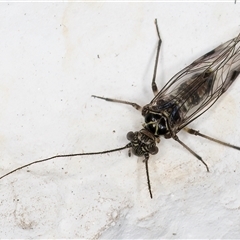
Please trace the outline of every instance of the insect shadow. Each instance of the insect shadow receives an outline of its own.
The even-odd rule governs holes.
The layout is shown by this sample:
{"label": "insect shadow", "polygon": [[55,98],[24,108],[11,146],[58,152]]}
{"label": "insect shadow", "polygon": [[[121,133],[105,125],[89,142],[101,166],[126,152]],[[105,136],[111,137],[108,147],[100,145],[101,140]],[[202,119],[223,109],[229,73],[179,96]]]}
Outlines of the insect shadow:
{"label": "insect shadow", "polygon": [[240,147],[218,140],[203,134],[193,129],[188,128],[187,125],[196,119],[209,109],[231,85],[236,79],[240,72],[240,34],[236,37],[219,46],[201,57],[179,72],[170,79],[163,88],[159,92],[156,82],[156,76],[160,50],[162,42],[156,18],[155,23],[158,40],[157,50],[152,81],[152,89],[154,97],[150,103],[142,107],[137,103],[92,95],[92,97],[112,102],[125,104],[133,107],[142,113],[145,121],[141,130],[127,133],[128,144],[122,147],[104,151],[95,152],[57,155],[47,158],[31,162],[27,164],[14,169],[0,177],[1,179],[17,171],[35,164],[51,160],[57,158],[94,155],[103,154],[119,151],[125,149],[129,149],[129,155],[132,153],[137,156],[142,157],[145,164],[148,188],[151,199],[152,193],[148,165],[149,157],[158,153],[158,147],[156,146],[160,141],[160,136],[167,139],[172,138],[180,144],[205,165],[208,172],[209,170],[208,165],[197,153],[180,140],[177,134],[182,129],[190,134],[204,138],[234,149],[240,150]]}

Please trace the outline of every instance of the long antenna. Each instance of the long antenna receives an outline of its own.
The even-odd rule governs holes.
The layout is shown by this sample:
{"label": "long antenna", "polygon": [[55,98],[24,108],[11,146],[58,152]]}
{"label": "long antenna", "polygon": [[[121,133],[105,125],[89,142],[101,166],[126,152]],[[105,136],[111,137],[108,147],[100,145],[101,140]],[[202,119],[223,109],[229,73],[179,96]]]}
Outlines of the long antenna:
{"label": "long antenna", "polygon": [[35,164],[44,162],[49,161],[56,158],[72,157],[88,155],[96,155],[109,153],[124,150],[122,149],[130,148],[131,146],[131,144],[127,144],[127,145],[123,147],[110,150],[108,150],[100,152],[81,153],[72,154],[68,154],[56,155],[48,158],[42,159],[28,163],[29,164],[24,165],[13,170],[0,177],[0,179],[1,179],[17,171],[30,166]]}

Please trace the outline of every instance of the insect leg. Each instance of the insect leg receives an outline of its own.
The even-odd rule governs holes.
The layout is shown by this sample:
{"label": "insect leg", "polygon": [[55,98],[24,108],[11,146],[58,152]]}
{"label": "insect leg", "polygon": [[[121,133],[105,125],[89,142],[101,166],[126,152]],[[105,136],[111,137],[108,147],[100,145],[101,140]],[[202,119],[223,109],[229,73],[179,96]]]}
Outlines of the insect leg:
{"label": "insect leg", "polygon": [[145,162],[146,171],[147,179],[148,187],[150,195],[151,199],[152,198],[152,194],[150,180],[148,168],[148,165],[149,155],[145,155],[145,159],[142,161]]}
{"label": "insect leg", "polygon": [[235,149],[240,150],[240,147],[224,142],[217,139],[215,139],[206,135],[200,133],[199,131],[185,127],[184,130],[190,134],[197,136],[200,136],[211,141],[221,144],[225,146],[230,147]]}
{"label": "insect leg", "polygon": [[160,49],[162,41],[160,35],[158,26],[157,21],[157,19],[155,19],[155,23],[158,36],[158,44],[156,57],[155,62],[153,77],[152,82],[152,88],[154,95],[157,95],[158,91],[157,85],[155,81],[156,79],[157,68],[158,64]]}
{"label": "insect leg", "polygon": [[120,103],[130,105],[136,109],[137,110],[141,111],[142,109],[142,107],[136,103],[131,102],[127,101],[119,100],[110,98],[106,98],[94,95],[92,95],[92,97],[102,99],[107,101]]}
{"label": "insect leg", "polygon": [[172,138],[178,142],[191,153],[199,160],[206,166],[207,172],[209,172],[209,170],[208,165],[204,162],[202,158],[192,150],[185,144],[181,141],[179,139],[176,135]]}

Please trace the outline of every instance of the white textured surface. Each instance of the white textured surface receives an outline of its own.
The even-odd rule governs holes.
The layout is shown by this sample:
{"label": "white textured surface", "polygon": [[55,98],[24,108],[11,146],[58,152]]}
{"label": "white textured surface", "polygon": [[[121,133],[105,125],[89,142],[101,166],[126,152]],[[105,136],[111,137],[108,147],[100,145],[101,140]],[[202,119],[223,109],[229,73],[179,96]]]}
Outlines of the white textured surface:
{"label": "white textured surface", "polygon": [[[152,95],[150,86],[157,43],[154,21],[157,17],[163,41],[159,71],[158,82],[160,88],[175,73],[209,50],[237,35],[240,30],[240,10],[239,3],[235,4],[227,3],[70,3],[1,3],[0,14],[1,18],[0,25],[1,38],[0,45],[0,126],[0,174],[37,159],[59,154],[106,150],[123,146],[127,143],[126,133],[131,130],[139,130],[143,121],[141,114],[130,107],[106,102],[91,98],[91,94],[118,98],[136,102],[143,105],[151,101]],[[201,155],[208,164],[211,172],[207,173],[204,167],[184,149],[172,140],[162,140],[159,146],[159,153],[150,159],[149,165],[154,199],[150,200],[147,186],[144,165],[137,157],[128,158],[127,150],[106,155],[60,159],[29,167],[0,180],[0,238],[179,238],[240,238],[240,152],[185,134],[180,134],[181,139]],[[204,133],[240,145],[240,133],[239,124],[240,112],[239,103],[240,85],[239,78],[222,99],[208,112],[191,125]]]}

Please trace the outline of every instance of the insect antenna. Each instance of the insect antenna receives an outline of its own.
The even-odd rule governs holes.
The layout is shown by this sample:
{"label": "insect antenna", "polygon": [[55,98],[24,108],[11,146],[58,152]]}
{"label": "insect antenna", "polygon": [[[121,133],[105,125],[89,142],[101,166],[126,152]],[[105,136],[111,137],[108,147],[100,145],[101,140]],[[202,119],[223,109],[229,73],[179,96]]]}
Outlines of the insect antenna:
{"label": "insect antenna", "polygon": [[185,127],[184,130],[190,134],[197,136],[199,136],[209,140],[220,144],[234,149],[239,150],[240,150],[240,147],[230,144],[214,138],[208,136],[200,133],[199,131]]}
{"label": "insect antenna", "polygon": [[150,196],[152,199],[152,194],[150,180],[148,166],[149,155],[146,155],[144,160],[142,161],[145,162],[145,166],[147,179],[148,188],[149,190]]}
{"label": "insect antenna", "polygon": [[44,162],[49,161],[53,159],[59,158],[70,157],[82,156],[95,155],[105,154],[113,152],[120,151],[124,149],[132,147],[131,146],[131,144],[127,144],[126,146],[119,148],[109,150],[98,152],[83,153],[69,154],[65,154],[57,155],[47,158],[34,161],[27,164],[19,167],[7,173],[0,177],[0,179],[2,179],[7,176],[17,171],[35,164]]}

